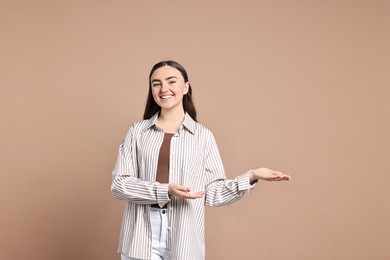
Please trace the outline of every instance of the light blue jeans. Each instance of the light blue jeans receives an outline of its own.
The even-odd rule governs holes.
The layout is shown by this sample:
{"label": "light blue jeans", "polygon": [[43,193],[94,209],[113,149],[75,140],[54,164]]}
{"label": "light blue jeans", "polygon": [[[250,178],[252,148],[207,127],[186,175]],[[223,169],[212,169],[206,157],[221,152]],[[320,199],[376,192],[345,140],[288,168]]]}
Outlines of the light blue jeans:
{"label": "light blue jeans", "polygon": [[[169,254],[167,248],[167,232],[168,228],[167,209],[160,209],[151,207],[150,211],[150,215],[152,231],[152,256],[151,260],[169,260]],[[140,260],[138,259],[129,257],[122,254],[121,256],[121,260]]]}

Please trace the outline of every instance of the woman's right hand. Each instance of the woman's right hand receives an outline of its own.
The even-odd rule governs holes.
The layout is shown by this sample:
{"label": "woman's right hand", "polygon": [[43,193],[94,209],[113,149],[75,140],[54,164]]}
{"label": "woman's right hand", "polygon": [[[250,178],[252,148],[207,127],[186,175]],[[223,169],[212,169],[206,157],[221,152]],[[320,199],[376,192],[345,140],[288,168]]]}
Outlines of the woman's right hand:
{"label": "woman's right hand", "polygon": [[205,193],[204,192],[190,193],[190,191],[191,191],[189,187],[186,187],[179,184],[174,183],[170,183],[168,187],[168,194],[171,196],[175,196],[180,198],[189,199],[193,199],[202,198]]}

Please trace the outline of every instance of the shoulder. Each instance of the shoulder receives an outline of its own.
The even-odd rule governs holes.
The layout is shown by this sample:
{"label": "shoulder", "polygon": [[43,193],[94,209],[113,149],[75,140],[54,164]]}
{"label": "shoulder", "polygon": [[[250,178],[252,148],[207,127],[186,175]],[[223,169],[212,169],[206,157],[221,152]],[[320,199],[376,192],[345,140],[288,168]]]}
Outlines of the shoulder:
{"label": "shoulder", "polygon": [[146,120],[142,120],[132,123],[128,129],[127,134],[127,135],[136,136],[137,136],[144,131],[152,126],[154,123],[153,119],[144,119]]}
{"label": "shoulder", "polygon": [[200,137],[208,136],[212,136],[212,133],[210,129],[209,129],[201,123],[198,122],[192,119],[192,118],[187,112],[186,114],[183,121],[183,125],[189,132],[195,136],[202,136]]}
{"label": "shoulder", "polygon": [[133,123],[133,124],[130,125],[130,129],[131,128],[135,130],[143,130],[150,126],[151,125],[150,120],[151,119],[144,119],[146,120],[141,120]]}
{"label": "shoulder", "polygon": [[215,140],[215,138],[213,132],[207,127],[201,123],[195,122],[194,127],[194,136],[197,136],[199,140],[203,140],[203,142],[208,143],[211,141],[214,142]]}
{"label": "shoulder", "polygon": [[194,127],[195,125],[195,129],[194,129],[196,133],[206,134],[208,135],[212,135],[212,131],[204,125],[202,124],[203,123],[195,122]]}

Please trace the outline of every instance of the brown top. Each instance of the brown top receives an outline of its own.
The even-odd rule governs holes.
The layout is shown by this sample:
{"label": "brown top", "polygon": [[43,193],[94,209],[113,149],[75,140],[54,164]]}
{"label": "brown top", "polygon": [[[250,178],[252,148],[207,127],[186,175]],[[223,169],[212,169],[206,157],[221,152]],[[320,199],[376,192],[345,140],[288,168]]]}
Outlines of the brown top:
{"label": "brown top", "polygon": [[[156,177],[156,181],[160,183],[169,183],[169,169],[170,149],[170,141],[172,137],[175,134],[168,133],[164,133],[164,138],[162,144],[160,148],[158,162]],[[158,204],[152,204],[151,206],[153,207],[160,208]],[[167,208],[167,204],[166,203],[163,208]]]}
{"label": "brown top", "polygon": [[160,148],[158,162],[156,178],[156,181],[160,183],[169,183],[169,168],[170,148],[170,141],[173,135],[173,134],[168,133],[164,133],[164,138],[162,144]]}

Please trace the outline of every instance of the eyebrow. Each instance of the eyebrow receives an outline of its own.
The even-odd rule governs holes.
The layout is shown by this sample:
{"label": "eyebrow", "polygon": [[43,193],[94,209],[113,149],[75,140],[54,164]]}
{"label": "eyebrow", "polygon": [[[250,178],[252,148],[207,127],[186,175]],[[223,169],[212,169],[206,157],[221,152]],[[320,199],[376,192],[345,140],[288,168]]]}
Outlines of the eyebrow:
{"label": "eyebrow", "polygon": [[[164,80],[169,80],[174,78],[177,79],[177,77],[175,76],[171,76],[167,78]],[[152,83],[156,81],[159,82],[160,82],[162,81],[158,79],[154,79],[153,78]]]}

